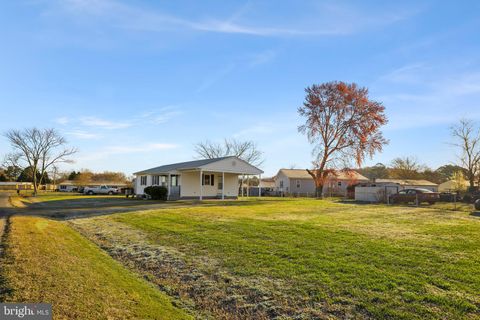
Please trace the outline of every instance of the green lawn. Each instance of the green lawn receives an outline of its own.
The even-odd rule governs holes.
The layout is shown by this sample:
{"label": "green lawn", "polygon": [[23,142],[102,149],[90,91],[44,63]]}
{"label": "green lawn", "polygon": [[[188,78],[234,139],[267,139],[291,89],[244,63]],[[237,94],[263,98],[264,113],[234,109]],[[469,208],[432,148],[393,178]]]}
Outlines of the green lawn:
{"label": "green lawn", "polygon": [[182,319],[191,318],[185,312],[173,306],[171,300],[152,285],[126,269],[96,246],[64,223],[35,217],[13,217],[10,231],[8,235],[8,245],[5,258],[2,264],[1,274],[11,292],[4,297],[0,297],[0,301],[13,302],[42,302],[53,303],[54,319]]}
{"label": "green lawn", "polygon": [[412,319],[439,318],[480,318],[480,217],[465,211],[454,212],[435,209],[376,205],[363,205],[316,200],[296,199],[263,199],[211,204],[204,207],[178,208],[139,212],[77,220],[72,222],[73,226],[99,244],[131,269],[143,274],[166,291],[188,300],[199,310],[205,310],[217,317],[235,318],[240,314],[266,318],[276,316],[299,317],[401,318]]}

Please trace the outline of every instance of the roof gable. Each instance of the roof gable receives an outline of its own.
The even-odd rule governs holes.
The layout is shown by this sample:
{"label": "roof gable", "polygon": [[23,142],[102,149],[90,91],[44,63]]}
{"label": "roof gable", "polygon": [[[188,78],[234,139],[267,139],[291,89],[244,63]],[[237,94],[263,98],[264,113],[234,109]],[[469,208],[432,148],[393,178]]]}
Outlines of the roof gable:
{"label": "roof gable", "polygon": [[[218,170],[228,172],[236,172],[248,174],[261,174],[263,171],[246,162],[235,156],[224,157],[209,159],[204,159],[177,163],[165,165],[133,173],[136,175],[155,174],[165,174],[174,171],[186,170],[190,169],[195,170],[203,169],[208,170]],[[238,171],[233,167],[238,166]]]}

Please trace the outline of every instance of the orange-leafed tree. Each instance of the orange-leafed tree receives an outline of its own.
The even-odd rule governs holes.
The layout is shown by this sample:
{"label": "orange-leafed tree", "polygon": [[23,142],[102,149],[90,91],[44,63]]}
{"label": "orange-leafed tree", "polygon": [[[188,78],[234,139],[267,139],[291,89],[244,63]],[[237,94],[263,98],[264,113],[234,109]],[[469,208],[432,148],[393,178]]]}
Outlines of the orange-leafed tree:
{"label": "orange-leafed tree", "polygon": [[313,146],[313,168],[307,170],[315,181],[317,197],[321,197],[323,193],[323,187],[329,177],[334,176],[337,170],[351,167],[352,163],[359,167],[367,156],[372,157],[376,152],[381,151],[383,146],[389,142],[384,138],[380,128],[387,123],[385,108],[382,103],[370,100],[368,94],[368,88],[359,87],[354,83],[348,83],[333,81],[305,88],[306,94],[304,105],[298,108],[298,112],[302,118],[305,118],[305,123],[298,128],[300,132],[306,135],[309,141]]}

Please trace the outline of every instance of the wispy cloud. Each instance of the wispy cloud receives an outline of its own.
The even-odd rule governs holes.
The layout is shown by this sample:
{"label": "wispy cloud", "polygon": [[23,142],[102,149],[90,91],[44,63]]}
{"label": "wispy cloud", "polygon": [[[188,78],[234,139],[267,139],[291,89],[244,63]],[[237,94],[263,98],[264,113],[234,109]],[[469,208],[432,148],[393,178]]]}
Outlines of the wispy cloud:
{"label": "wispy cloud", "polygon": [[94,152],[84,153],[78,156],[77,162],[82,163],[87,163],[93,161],[108,159],[111,157],[122,155],[133,154],[139,155],[155,152],[171,150],[180,147],[176,144],[162,143],[145,143],[147,144],[135,145],[113,145],[102,147],[101,149]]}
{"label": "wispy cloud", "polygon": [[95,127],[105,129],[118,129],[130,127],[132,126],[132,123],[128,122],[114,121],[102,119],[97,117],[89,116],[88,117],[84,117],[80,118],[80,123],[85,126],[91,127]]}
{"label": "wispy cloud", "polygon": [[[254,22],[239,21],[253,5],[249,4],[232,13],[229,17],[221,19],[212,17],[197,20],[184,18],[158,10],[147,9],[122,2],[113,0],[69,0],[57,2],[65,13],[81,18],[100,19],[112,26],[132,30],[152,32],[160,32],[183,29],[204,32],[239,34],[258,36],[308,36],[345,35],[359,32],[367,28],[391,24],[416,14],[418,10],[393,10],[389,9],[384,12],[367,12],[360,7],[341,5],[334,3],[324,3],[317,7],[313,6],[310,11],[316,11],[315,15],[309,17],[308,21],[305,17],[297,17],[291,25],[286,24],[269,26],[261,26]],[[297,27],[299,21],[308,22],[301,24],[302,28]]]}
{"label": "wispy cloud", "polygon": [[207,74],[204,80],[196,90],[197,94],[203,92],[212,87],[212,86],[236,71],[241,70],[245,68],[253,68],[261,65],[266,64],[274,60],[278,53],[278,51],[273,49],[263,51],[246,55],[239,58],[238,61],[233,61],[218,69],[210,74]]}
{"label": "wispy cloud", "polygon": [[66,132],[66,134],[75,138],[85,140],[94,139],[98,139],[102,137],[102,136],[96,133],[89,132],[80,130],[74,130]]}
{"label": "wispy cloud", "polygon": [[138,118],[142,120],[142,121],[146,120],[152,123],[157,124],[165,123],[178,116],[182,115],[184,113],[176,106],[166,106],[168,107],[164,107],[157,110],[148,111],[141,114]]}
{"label": "wispy cloud", "polygon": [[250,67],[254,67],[268,63],[275,59],[277,57],[278,51],[276,50],[271,49],[269,50],[261,51],[261,52],[254,54],[249,57],[249,61],[248,64]]}
{"label": "wispy cloud", "polygon": [[71,120],[67,117],[60,117],[54,120],[54,121],[59,124],[61,125],[65,125],[69,123],[70,121]]}
{"label": "wispy cloud", "polygon": [[92,132],[92,130],[111,130],[124,129],[137,126],[145,125],[146,123],[159,124],[168,122],[174,118],[183,114],[183,111],[178,107],[173,105],[147,111],[127,119],[107,119],[94,116],[81,116],[76,119],[72,118],[62,117],[56,119],[55,122],[62,125],[66,125],[68,124],[76,128],[65,133],[77,139],[96,139],[102,136],[97,132]]}
{"label": "wispy cloud", "polygon": [[[473,67],[467,68],[458,66],[453,60],[448,67],[438,67],[432,64],[420,63],[407,65],[396,69],[380,77],[375,83],[376,87],[381,86],[386,93],[375,98],[384,103],[391,119],[386,128],[393,130],[452,123],[462,116],[474,119],[480,119],[480,110],[474,103],[480,99],[480,73],[475,71]],[[415,120],[411,121],[414,113]],[[456,117],[452,118],[453,113]]]}
{"label": "wispy cloud", "polygon": [[219,69],[215,72],[207,76],[205,79],[197,89],[195,92],[200,93],[206,90],[212,86],[217,82],[224,78],[235,70],[237,66],[237,64],[231,63]]}
{"label": "wispy cloud", "polygon": [[241,130],[233,135],[236,138],[248,138],[257,136],[260,134],[264,135],[265,134],[270,134],[276,131],[278,127],[270,123],[260,123],[258,124],[253,125]]}

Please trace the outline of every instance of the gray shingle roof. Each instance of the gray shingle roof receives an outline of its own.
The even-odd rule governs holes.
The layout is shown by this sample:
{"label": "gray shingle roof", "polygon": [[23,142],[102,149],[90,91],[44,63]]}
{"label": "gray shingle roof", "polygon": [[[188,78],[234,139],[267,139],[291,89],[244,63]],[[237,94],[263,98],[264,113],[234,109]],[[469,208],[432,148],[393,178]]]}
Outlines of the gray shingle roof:
{"label": "gray shingle roof", "polygon": [[227,158],[231,158],[233,156],[227,156],[225,157],[216,158],[210,159],[205,159],[185,162],[170,164],[152,168],[134,173],[135,175],[142,174],[153,174],[166,173],[170,171],[176,170],[187,169],[195,169],[208,164],[222,160]]}

